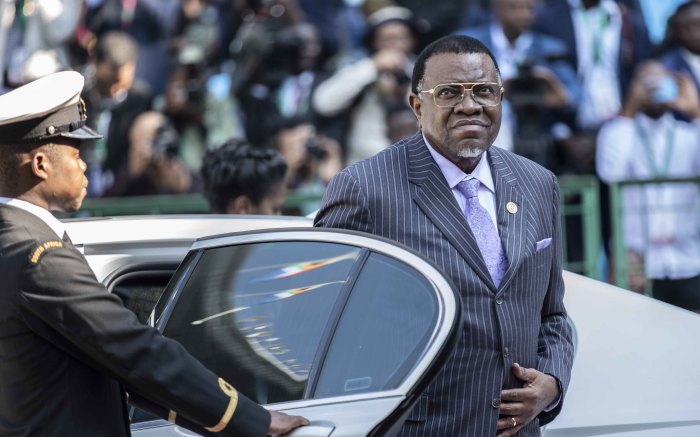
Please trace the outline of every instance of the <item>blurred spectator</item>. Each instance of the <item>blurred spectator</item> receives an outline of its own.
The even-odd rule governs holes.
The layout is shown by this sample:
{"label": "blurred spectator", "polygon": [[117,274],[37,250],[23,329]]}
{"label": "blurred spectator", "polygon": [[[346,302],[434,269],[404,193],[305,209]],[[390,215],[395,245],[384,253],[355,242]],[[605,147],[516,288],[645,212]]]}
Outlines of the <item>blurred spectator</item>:
{"label": "blurred spectator", "polygon": [[188,170],[179,159],[179,149],[181,145],[178,134],[161,113],[150,111],[141,114],[135,120],[129,131],[130,146],[128,150],[128,160],[116,173],[114,185],[106,192],[104,196],[134,196],[164,194],[180,194],[201,192],[201,181],[198,175]]}
{"label": "blurred spectator", "polygon": [[391,144],[387,136],[386,121],[386,108],[400,102],[406,102],[414,60],[413,50],[415,45],[413,17],[408,9],[390,6],[378,10],[368,17],[368,28],[366,36],[366,51],[347,55],[347,59],[341,62],[337,72],[317,87],[312,98],[313,107],[319,114],[330,117],[344,114],[349,117],[347,133],[342,142],[346,149],[346,162],[351,163],[369,157]]}
{"label": "blurred spectator", "polygon": [[87,28],[100,39],[105,33],[112,31],[123,31],[132,36],[138,45],[140,56],[135,73],[136,77],[146,82],[154,94],[161,94],[164,90],[164,83],[163,78],[167,76],[168,67],[170,63],[169,50],[170,41],[178,27],[182,14],[183,0],[92,0],[88,2],[89,8],[85,19]]}
{"label": "blurred spectator", "polygon": [[679,7],[669,20],[666,38],[663,44],[664,49],[660,56],[661,61],[669,70],[686,73],[692,78],[696,88],[700,93],[700,2],[694,1],[687,1]]}
{"label": "blurred spectator", "polygon": [[281,213],[287,189],[286,182],[287,165],[283,157],[278,151],[268,148],[254,147],[245,140],[231,139],[218,148],[207,151],[204,157],[201,173],[204,185],[204,193],[209,203],[211,213],[244,214],[261,214],[268,215]]}
{"label": "blurred spectator", "polygon": [[191,64],[183,64],[177,63],[172,66],[166,84],[165,94],[162,99],[158,98],[153,107],[163,113],[182,140],[182,146],[178,150],[178,155],[183,159],[183,163],[190,169],[198,171],[202,162],[202,158],[207,147],[207,127],[204,122],[207,99],[206,85],[202,76],[202,68],[199,62],[203,59],[198,59]]}
{"label": "blurred spectator", "polygon": [[651,48],[646,29],[640,16],[614,0],[553,0],[540,9],[534,30],[562,39],[569,46],[571,55],[569,60],[575,67],[582,82],[582,96],[578,108],[576,127],[580,129],[596,129],[605,121],[616,115],[621,108],[623,92],[627,87],[634,68],[642,60],[649,56]]}
{"label": "blurred spectator", "polygon": [[318,31],[321,48],[320,58],[325,61],[337,53],[339,44],[338,39],[337,19],[342,6],[343,1],[313,0],[296,0],[300,8],[304,13],[307,19]]}
{"label": "blurred spectator", "polygon": [[270,140],[270,132],[279,119],[291,117],[305,117],[311,122],[319,125],[323,122],[311,108],[310,101],[312,90],[324,74],[319,65],[321,46],[318,33],[314,26],[305,22],[294,22],[284,16],[272,17],[263,14],[256,17],[243,25],[234,43],[236,54],[235,59],[237,64],[233,84],[238,103],[243,115],[246,137],[254,144],[263,144]]}
{"label": "blurred spectator", "polygon": [[86,73],[87,79],[86,89],[84,95],[92,127],[105,137],[96,141],[91,150],[86,150],[90,183],[89,188],[91,196],[99,196],[113,184],[115,172],[126,164],[129,146],[128,134],[133,121],[138,115],[150,109],[152,100],[150,90],[145,83],[135,79],[135,68],[138,56],[138,51],[135,42],[128,34],[121,32],[110,32],[99,38]]}
{"label": "blurred spectator", "polygon": [[[484,2],[480,0],[443,0],[437,1],[415,0],[396,0],[397,4],[406,8],[412,11],[414,15],[417,32],[417,43],[416,52],[418,52],[431,42],[447,34],[454,32],[465,15],[465,11],[475,13],[479,13],[481,9],[478,4]],[[485,17],[480,14],[480,19]]]}
{"label": "blurred spectator", "polygon": [[[651,46],[646,29],[639,14],[614,0],[551,0],[538,10],[534,30],[562,39],[570,49],[569,60],[577,72],[581,85],[581,97],[578,102],[576,114],[568,123],[558,123],[551,129],[557,144],[559,173],[595,174],[596,136],[601,124],[617,115],[622,108],[623,94],[628,88],[635,67],[650,55]],[[607,244],[610,234],[610,215],[608,209],[608,191],[604,183],[600,185],[602,237],[606,255],[611,253]],[[573,218],[566,218],[576,222],[566,226],[576,235],[583,224]],[[564,201],[575,201],[575,197],[570,199]],[[579,259],[577,253],[573,259]]]}
{"label": "blurred spectator", "polygon": [[568,113],[574,113],[580,96],[580,87],[574,68],[567,60],[569,49],[562,40],[531,30],[535,17],[536,0],[494,0],[493,5],[494,18],[490,24],[458,30],[456,33],[470,36],[480,40],[492,51],[497,60],[505,86],[505,100],[503,104],[503,121],[495,145],[527,157],[552,170],[554,162],[554,153],[549,131],[556,121],[563,120]]}
{"label": "blurred spectator", "polygon": [[362,48],[363,44],[363,38],[366,28],[366,16],[363,10],[364,0],[342,0],[337,15],[338,50],[337,57],[345,53],[351,52]]}
{"label": "blurred spectator", "polygon": [[[73,38],[81,17],[82,0],[27,0],[25,1],[4,1],[0,3],[0,84],[0,88],[16,87],[39,76],[72,67],[68,49],[68,44]],[[33,74],[28,77],[23,77],[26,62],[33,62]],[[55,66],[38,64],[36,63],[56,62]],[[39,59],[31,59],[37,55]]]}
{"label": "blurred spectator", "polygon": [[[342,151],[340,145],[333,139],[317,133],[315,127],[303,118],[287,118],[279,121],[278,126],[273,130],[274,134],[272,141],[273,146],[283,155],[288,165],[289,172],[286,185],[297,194],[320,198],[327,184],[333,176],[342,169]],[[300,211],[289,211],[305,215],[317,209],[320,202],[314,201],[301,206]]]}
{"label": "blurred spectator", "polygon": [[404,103],[388,107],[386,116],[387,132],[387,136],[392,144],[409,137],[415,134],[419,128],[419,123],[411,107]]}
{"label": "blurred spectator", "polygon": [[216,7],[217,0],[182,0],[178,25],[170,42],[169,47],[173,54],[173,61],[183,64],[199,63],[207,67],[216,65],[220,57],[220,29],[218,23],[220,19],[220,9]]}
{"label": "blurred spectator", "polygon": [[[700,98],[689,76],[678,74],[674,75],[657,61],[649,61],[639,66],[621,114],[602,126],[597,141],[597,171],[603,181],[612,182],[631,179],[686,178],[700,176]],[[644,260],[646,277],[651,279],[651,291],[656,298],[700,313],[700,190],[696,183],[664,183],[640,186],[625,187],[623,191],[623,225],[626,249],[633,253],[628,259],[637,257]],[[671,110],[683,113],[694,122],[689,123],[675,119]]]}

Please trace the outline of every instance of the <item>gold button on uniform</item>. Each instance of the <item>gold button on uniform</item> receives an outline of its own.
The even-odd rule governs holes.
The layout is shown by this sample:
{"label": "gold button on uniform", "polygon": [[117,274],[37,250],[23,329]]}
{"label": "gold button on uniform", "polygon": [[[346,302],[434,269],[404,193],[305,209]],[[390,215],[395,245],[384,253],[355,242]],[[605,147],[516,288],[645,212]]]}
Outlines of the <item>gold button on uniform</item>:
{"label": "gold button on uniform", "polygon": [[516,203],[512,202],[508,202],[506,207],[509,213],[513,214],[517,213],[518,209],[518,205]]}

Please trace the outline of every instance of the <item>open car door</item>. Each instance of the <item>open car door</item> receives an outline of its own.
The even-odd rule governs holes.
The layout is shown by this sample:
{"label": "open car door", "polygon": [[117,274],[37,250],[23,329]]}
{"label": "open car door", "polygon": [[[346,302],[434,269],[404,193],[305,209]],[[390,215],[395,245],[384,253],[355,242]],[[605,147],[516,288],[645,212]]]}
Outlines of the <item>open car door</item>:
{"label": "open car door", "polygon": [[[306,416],[312,423],[291,433],[294,437],[395,435],[419,397],[449,356],[461,329],[461,302],[449,280],[424,257],[396,242],[357,232],[305,228],[257,231],[206,238],[196,241],[157,304],[151,320],[165,335],[180,341],[195,357],[246,395],[271,410]],[[132,432],[135,437],[147,437],[195,434],[137,410],[132,413]]]}

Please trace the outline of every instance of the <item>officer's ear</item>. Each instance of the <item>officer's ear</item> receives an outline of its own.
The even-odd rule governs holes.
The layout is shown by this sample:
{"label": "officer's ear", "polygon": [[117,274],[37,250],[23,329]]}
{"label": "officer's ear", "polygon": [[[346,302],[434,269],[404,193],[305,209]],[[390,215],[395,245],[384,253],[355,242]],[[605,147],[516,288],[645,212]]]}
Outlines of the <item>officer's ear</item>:
{"label": "officer's ear", "polygon": [[50,154],[40,148],[31,156],[31,168],[34,175],[40,179],[44,180],[48,179],[49,174],[51,169]]}

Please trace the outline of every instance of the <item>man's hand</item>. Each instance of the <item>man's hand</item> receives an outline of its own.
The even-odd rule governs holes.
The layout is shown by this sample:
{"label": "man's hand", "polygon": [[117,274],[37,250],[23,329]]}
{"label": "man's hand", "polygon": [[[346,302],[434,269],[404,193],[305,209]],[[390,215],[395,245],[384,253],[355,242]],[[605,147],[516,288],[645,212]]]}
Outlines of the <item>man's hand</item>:
{"label": "man's hand", "polygon": [[271,421],[268,433],[270,435],[277,435],[284,434],[300,426],[309,425],[310,422],[305,418],[300,416],[294,416],[279,412],[275,412],[271,412]]}
{"label": "man's hand", "polygon": [[533,66],[532,73],[534,77],[544,80],[547,84],[548,89],[546,91],[544,95],[544,103],[549,108],[566,108],[570,103],[568,92],[564,86],[552,70],[543,66]]}
{"label": "man's hand", "polygon": [[692,120],[696,120],[700,119],[700,97],[698,96],[698,92],[692,79],[687,73],[678,73],[675,77],[679,86],[678,98],[670,104],[672,108],[687,115]]}
{"label": "man's hand", "polygon": [[497,423],[498,437],[506,437],[513,436],[560,396],[558,383],[554,377],[532,368],[524,368],[514,362],[512,369],[515,376],[523,382],[523,388],[502,390],[501,397],[501,403],[499,412],[501,416]]}

